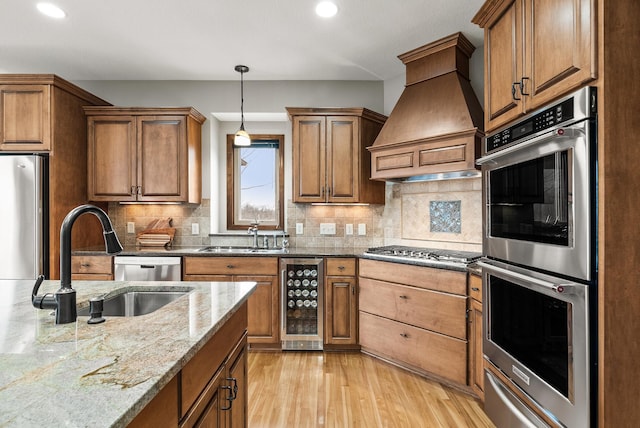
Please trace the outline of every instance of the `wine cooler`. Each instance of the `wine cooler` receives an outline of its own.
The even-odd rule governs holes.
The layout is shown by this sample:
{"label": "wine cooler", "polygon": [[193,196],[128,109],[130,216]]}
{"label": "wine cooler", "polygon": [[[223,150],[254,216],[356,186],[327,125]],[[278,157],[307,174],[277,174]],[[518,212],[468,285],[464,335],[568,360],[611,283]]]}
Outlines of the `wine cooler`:
{"label": "wine cooler", "polygon": [[281,338],[283,350],[323,350],[323,262],[321,258],[292,258],[280,260],[282,299],[282,323]]}

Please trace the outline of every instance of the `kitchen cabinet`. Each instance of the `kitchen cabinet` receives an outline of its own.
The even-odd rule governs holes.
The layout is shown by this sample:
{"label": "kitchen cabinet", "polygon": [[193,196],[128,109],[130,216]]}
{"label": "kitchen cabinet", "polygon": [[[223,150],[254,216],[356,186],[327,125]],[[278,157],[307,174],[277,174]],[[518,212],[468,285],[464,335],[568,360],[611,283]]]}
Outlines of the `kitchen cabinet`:
{"label": "kitchen cabinet", "polygon": [[482,401],[484,398],[484,378],[483,335],[483,326],[482,315],[483,311],[482,298],[482,280],[480,276],[469,274],[469,315],[468,319],[469,325],[469,358],[468,362],[469,374],[469,385]]}
{"label": "kitchen cabinet", "polygon": [[356,270],[357,263],[355,258],[325,258],[324,318],[324,349],[359,349],[357,338],[357,302],[358,298]]}
{"label": "kitchen cabinet", "polygon": [[88,142],[88,185],[89,199],[95,201],[143,202],[168,202],[201,203],[201,126],[206,118],[193,108],[130,108],[112,107],[104,108],[86,107],[85,111],[87,116]]}
{"label": "kitchen cabinet", "polygon": [[114,280],[113,260],[113,256],[83,256],[72,256],[71,261],[71,268],[72,280]]}
{"label": "kitchen cabinet", "polygon": [[[1,74],[0,79],[0,152],[13,153],[48,153],[48,167],[46,178],[48,182],[48,219],[49,225],[48,238],[49,268],[43,273],[51,279],[59,279],[60,228],[66,214],[74,208],[87,202],[87,132],[83,106],[94,105],[103,106],[109,103],[53,74]],[[72,238],[72,247],[77,248],[103,245],[102,227],[93,216],[84,216],[75,222]],[[106,204],[98,204],[101,208],[106,209]]]}
{"label": "kitchen cabinet", "polygon": [[0,150],[19,151],[23,150],[34,151],[47,151],[51,149],[51,84],[28,84],[10,85],[0,84],[1,113],[0,130]]}
{"label": "kitchen cabinet", "polygon": [[164,426],[169,427],[247,427],[247,372],[246,349],[247,305],[243,304],[238,310],[225,324],[186,364],[182,369],[135,418],[127,427],[131,428]]}
{"label": "kitchen cabinet", "polygon": [[183,281],[254,281],[258,284],[255,292],[248,298],[248,341],[251,348],[265,348],[280,349],[279,316],[278,257],[193,257],[185,256],[183,260]]}
{"label": "kitchen cabinet", "polygon": [[371,181],[371,156],[366,148],[372,144],[386,120],[385,116],[363,108],[330,109],[326,108],[286,108],[292,121],[293,157],[293,202],[306,203],[384,203],[384,183]]}
{"label": "kitchen cabinet", "polygon": [[521,0],[488,0],[472,20],[485,30],[485,131],[491,131],[593,80],[597,77],[596,32],[596,17],[595,2],[591,0],[569,0],[547,1]]}
{"label": "kitchen cabinet", "polygon": [[373,355],[414,371],[460,386],[467,386],[467,273],[463,272],[363,259],[359,261],[359,337],[363,352]]}

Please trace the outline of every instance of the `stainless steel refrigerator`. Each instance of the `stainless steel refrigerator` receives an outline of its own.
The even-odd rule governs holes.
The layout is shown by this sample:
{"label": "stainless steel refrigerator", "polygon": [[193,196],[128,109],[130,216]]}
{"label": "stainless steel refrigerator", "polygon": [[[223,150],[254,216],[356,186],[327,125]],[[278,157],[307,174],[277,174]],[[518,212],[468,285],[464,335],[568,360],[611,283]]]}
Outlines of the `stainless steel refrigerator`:
{"label": "stainless steel refrigerator", "polygon": [[49,275],[48,217],[48,188],[47,184],[48,170],[48,159],[46,155],[0,154],[0,224],[0,279],[34,279],[41,274]]}

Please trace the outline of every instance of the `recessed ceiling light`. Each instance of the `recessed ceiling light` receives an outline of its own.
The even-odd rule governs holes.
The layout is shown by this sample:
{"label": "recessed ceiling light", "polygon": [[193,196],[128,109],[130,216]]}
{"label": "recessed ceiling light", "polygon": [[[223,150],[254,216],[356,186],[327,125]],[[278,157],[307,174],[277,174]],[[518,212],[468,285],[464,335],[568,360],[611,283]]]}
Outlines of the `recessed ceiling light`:
{"label": "recessed ceiling light", "polygon": [[65,17],[66,13],[56,5],[49,3],[37,3],[37,7],[40,12],[50,17],[60,19]]}
{"label": "recessed ceiling light", "polygon": [[335,16],[337,12],[338,8],[333,2],[327,1],[323,1],[318,3],[315,10],[317,15],[321,16],[326,18]]}

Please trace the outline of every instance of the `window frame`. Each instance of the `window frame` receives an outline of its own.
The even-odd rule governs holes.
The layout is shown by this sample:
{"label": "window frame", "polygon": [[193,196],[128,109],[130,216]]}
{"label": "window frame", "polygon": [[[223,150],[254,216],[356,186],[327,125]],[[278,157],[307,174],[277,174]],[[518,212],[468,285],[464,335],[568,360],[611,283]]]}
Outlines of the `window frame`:
{"label": "window frame", "polygon": [[[260,230],[282,230],[284,227],[284,144],[285,139],[283,134],[251,134],[252,140],[278,140],[277,166],[278,170],[277,175],[278,184],[277,185],[278,201],[277,206],[278,214],[277,225],[259,224]],[[233,143],[234,139],[234,134],[227,134],[227,161],[226,165],[227,187],[227,230],[244,230],[251,224],[237,224],[235,220],[235,208],[236,204],[235,183],[235,179],[236,175],[234,157],[236,152],[236,148]]]}

